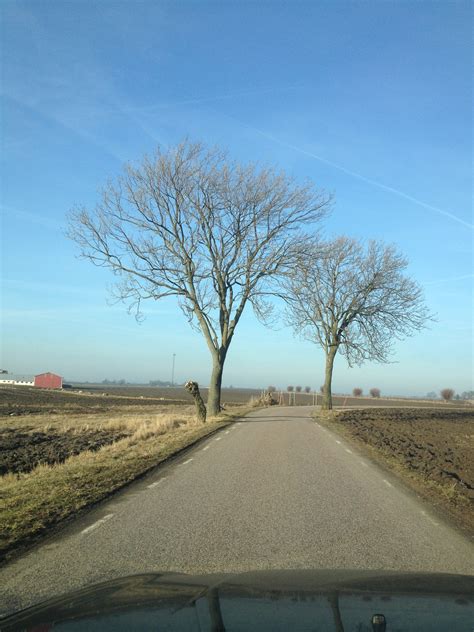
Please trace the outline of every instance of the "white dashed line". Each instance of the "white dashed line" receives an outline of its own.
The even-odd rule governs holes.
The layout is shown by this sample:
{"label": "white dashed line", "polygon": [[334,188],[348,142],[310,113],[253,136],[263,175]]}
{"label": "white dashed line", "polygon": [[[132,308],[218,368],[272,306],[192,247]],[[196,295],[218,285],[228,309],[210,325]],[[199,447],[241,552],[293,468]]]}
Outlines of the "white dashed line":
{"label": "white dashed line", "polygon": [[189,458],[191,459],[188,459],[185,461],[179,464],[181,466],[185,465],[187,464],[193,460],[193,458]]}
{"label": "white dashed line", "polygon": [[108,514],[88,527],[81,531],[82,534],[86,534],[89,533],[97,528],[102,524],[106,522],[111,519],[114,515],[115,514]]}
{"label": "white dashed line", "polygon": [[337,440],[336,439],[336,443],[340,445],[341,443],[341,441]]}
{"label": "white dashed line", "polygon": [[392,484],[388,481],[386,479],[382,479],[385,484],[390,487],[392,487]]}
{"label": "white dashed line", "polygon": [[350,450],[351,449],[346,448],[345,447],[345,451],[350,454],[354,453]]}
{"label": "white dashed line", "polygon": [[166,477],[164,477],[160,479],[159,480],[152,483],[147,486],[147,487],[151,489],[154,488],[160,484]]}
{"label": "white dashed line", "polygon": [[228,430],[229,431],[225,431],[225,434],[229,434],[230,431]]}
{"label": "white dashed line", "polygon": [[366,462],[362,461],[359,462],[363,465],[363,466],[368,467],[368,464]]}
{"label": "white dashed line", "polygon": [[215,441],[217,441],[221,440],[221,437],[217,437],[216,439],[215,437]]}
{"label": "white dashed line", "polygon": [[207,445],[203,447],[202,450],[203,451],[208,450],[210,446],[208,445]]}

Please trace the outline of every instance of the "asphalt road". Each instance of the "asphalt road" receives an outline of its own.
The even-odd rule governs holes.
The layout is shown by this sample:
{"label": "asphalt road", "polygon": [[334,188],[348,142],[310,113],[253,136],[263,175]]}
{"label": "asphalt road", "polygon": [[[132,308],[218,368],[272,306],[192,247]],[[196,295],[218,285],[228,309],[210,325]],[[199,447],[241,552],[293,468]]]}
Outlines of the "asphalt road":
{"label": "asphalt road", "polygon": [[169,570],[196,573],[278,568],[347,568],[474,573],[474,547],[467,539],[447,524],[396,481],[358,453],[354,447],[310,419],[310,408],[294,407],[257,411],[244,420],[220,432],[103,504],[40,546],[0,570],[0,613],[4,614],[85,585],[128,574]]}

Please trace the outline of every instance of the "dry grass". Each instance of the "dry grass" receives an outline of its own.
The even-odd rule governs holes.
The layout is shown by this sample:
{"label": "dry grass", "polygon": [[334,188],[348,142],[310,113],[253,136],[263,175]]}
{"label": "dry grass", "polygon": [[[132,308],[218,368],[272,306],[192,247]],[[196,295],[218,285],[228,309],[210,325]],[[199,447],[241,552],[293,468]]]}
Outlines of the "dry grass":
{"label": "dry grass", "polygon": [[137,412],[135,408],[132,415],[121,412],[106,419],[102,416],[55,415],[54,418],[40,415],[4,419],[3,427],[13,427],[23,431],[69,432],[80,433],[86,430],[109,429],[125,431],[128,436],[96,451],[84,451],[60,464],[50,465],[39,465],[29,472],[20,474],[7,474],[0,478],[0,498],[2,507],[0,511],[0,554],[5,557],[51,531],[51,528],[101,500],[148,471],[172,455],[245,413],[244,409],[226,413],[203,424],[196,423],[193,407],[178,406],[174,409],[167,405],[165,410]]}

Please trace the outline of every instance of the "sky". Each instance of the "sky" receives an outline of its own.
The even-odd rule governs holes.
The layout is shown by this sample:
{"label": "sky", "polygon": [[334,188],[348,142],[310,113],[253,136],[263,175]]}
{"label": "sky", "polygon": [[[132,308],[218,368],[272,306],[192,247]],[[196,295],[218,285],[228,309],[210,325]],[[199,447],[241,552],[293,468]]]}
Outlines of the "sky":
{"label": "sky", "polygon": [[[124,164],[187,137],[226,148],[234,159],[274,165],[299,179],[308,179],[336,196],[334,209],[321,228],[327,238],[341,234],[393,243],[409,258],[408,273],[424,287],[427,305],[437,318],[426,330],[394,345],[393,362],[383,365],[372,363],[349,369],[342,357],[336,358],[333,391],[350,392],[353,387],[380,387],[382,394],[421,395],[450,386],[458,392],[473,389],[472,299],[473,281],[472,154],[472,7],[470,2],[175,2],[103,1],[25,2],[4,0],[1,4],[1,274],[2,280],[1,367],[19,375],[53,371],[70,380],[124,379],[135,382],[171,379],[172,357],[176,353],[175,382],[194,378],[204,385],[209,381],[211,363],[205,340],[191,329],[171,298],[143,305],[145,320],[139,325],[123,304],[111,304],[109,289],[114,279],[109,272],[78,258],[77,248],[65,237],[66,213],[77,204],[93,209],[101,186],[121,173]],[[324,374],[324,355],[314,344],[295,338],[288,327],[266,328],[248,311],[239,325],[227,359],[223,382],[227,386],[307,385],[319,390]]]}

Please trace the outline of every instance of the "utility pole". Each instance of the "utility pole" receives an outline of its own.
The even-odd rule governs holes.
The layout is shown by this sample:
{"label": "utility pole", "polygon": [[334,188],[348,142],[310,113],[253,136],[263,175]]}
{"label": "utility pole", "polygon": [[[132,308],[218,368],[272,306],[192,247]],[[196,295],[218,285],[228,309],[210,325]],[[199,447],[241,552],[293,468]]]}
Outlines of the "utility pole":
{"label": "utility pole", "polygon": [[175,365],[175,361],[176,353],[173,353],[172,356],[172,371],[171,382],[171,386],[174,386],[174,379]]}

